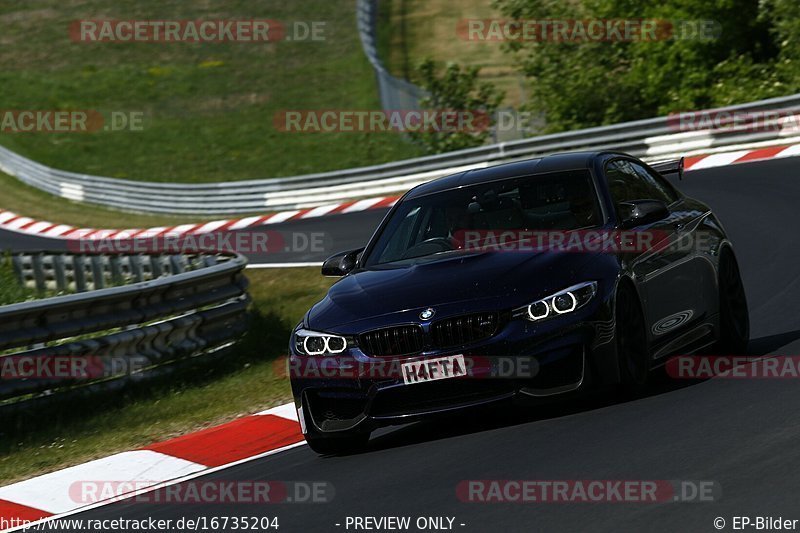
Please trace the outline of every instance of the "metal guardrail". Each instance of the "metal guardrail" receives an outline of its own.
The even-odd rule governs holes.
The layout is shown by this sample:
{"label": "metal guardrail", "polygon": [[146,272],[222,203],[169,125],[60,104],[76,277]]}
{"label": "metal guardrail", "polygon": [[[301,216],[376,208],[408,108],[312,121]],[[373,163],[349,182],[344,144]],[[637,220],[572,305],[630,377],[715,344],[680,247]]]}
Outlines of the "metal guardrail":
{"label": "metal guardrail", "polygon": [[381,103],[384,110],[420,110],[420,101],[426,94],[424,90],[410,82],[392,75],[384,65],[377,51],[377,26],[378,0],[357,0],[356,5],[357,26],[364,53],[375,71]]}
{"label": "metal guardrail", "polygon": [[[63,253],[25,253],[12,256],[14,270],[22,283],[39,291],[78,292],[0,307],[0,407],[14,406],[18,401],[72,391],[100,387],[113,388],[149,377],[188,360],[220,353],[244,333],[246,327],[247,281],[243,274],[247,261],[242,255],[209,254],[187,255],[71,255]],[[67,368],[66,373],[53,372],[55,368]]]}
{"label": "metal guardrail", "polygon": [[[668,117],[654,118],[512,141],[426,157],[371,166],[293,177],[201,184],[141,182],[80,174],[50,168],[0,147],[0,169],[30,185],[62,197],[130,211],[183,214],[232,214],[312,207],[362,197],[399,194],[420,183],[458,171],[564,151],[610,149],[622,150],[643,158],[662,159],[677,155],[690,155],[732,149],[741,144],[789,142],[800,137],[796,124],[785,130],[722,131],[708,130],[678,132]],[[787,111],[800,108],[800,94],[714,109],[708,112]]]}

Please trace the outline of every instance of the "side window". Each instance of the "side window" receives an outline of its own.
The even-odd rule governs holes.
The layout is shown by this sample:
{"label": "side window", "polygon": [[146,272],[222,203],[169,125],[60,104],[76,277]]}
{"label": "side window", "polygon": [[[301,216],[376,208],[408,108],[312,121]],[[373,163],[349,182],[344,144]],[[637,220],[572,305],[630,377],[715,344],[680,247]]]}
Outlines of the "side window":
{"label": "side window", "polygon": [[635,170],[638,175],[648,182],[653,189],[657,189],[664,199],[663,200],[668,206],[680,198],[672,186],[661,176],[636,163],[631,163],[631,167]]}
{"label": "side window", "polygon": [[659,200],[668,205],[676,201],[678,197],[674,190],[661,177],[650,173],[645,167],[628,160],[616,160],[608,164],[606,168],[606,175],[610,191],[615,204],[626,201],[646,199]]}

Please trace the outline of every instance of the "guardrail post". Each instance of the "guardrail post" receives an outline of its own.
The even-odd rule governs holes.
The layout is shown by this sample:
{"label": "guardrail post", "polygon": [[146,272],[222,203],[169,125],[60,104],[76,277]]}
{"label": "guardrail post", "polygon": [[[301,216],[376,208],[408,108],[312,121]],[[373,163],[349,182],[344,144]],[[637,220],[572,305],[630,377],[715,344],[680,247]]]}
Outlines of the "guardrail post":
{"label": "guardrail post", "polygon": [[66,276],[64,256],[61,254],[53,254],[53,260],[54,274],[57,291],[64,291],[68,290],[67,278]]}
{"label": "guardrail post", "polygon": [[78,255],[73,257],[73,274],[77,292],[86,292],[88,289],[86,280],[85,259],[83,256]]}
{"label": "guardrail post", "polygon": [[100,289],[105,288],[105,280],[103,264],[102,265],[103,257],[101,256],[95,255],[90,257],[92,271],[93,283],[94,289]]}
{"label": "guardrail post", "polygon": [[157,255],[152,255],[154,256],[149,256],[150,260],[150,268],[152,275],[154,279],[158,278],[162,276],[164,272],[162,267],[161,258],[163,256]]}
{"label": "guardrail post", "polygon": [[171,271],[173,274],[185,272],[185,255],[171,255],[170,257]]}
{"label": "guardrail post", "polygon": [[42,254],[34,254],[32,257],[32,268],[35,285],[37,292],[42,293],[46,292],[46,285]]}
{"label": "guardrail post", "polygon": [[120,256],[114,255],[109,260],[110,264],[111,276],[111,283],[114,285],[122,285],[124,282],[123,274],[122,273],[121,260]]}
{"label": "guardrail post", "polygon": [[135,282],[140,282],[144,281],[143,271],[142,266],[142,256],[137,254],[129,257],[130,268]]}
{"label": "guardrail post", "polygon": [[11,256],[11,261],[13,270],[21,285],[24,286],[26,281],[24,275],[23,258],[17,255]]}

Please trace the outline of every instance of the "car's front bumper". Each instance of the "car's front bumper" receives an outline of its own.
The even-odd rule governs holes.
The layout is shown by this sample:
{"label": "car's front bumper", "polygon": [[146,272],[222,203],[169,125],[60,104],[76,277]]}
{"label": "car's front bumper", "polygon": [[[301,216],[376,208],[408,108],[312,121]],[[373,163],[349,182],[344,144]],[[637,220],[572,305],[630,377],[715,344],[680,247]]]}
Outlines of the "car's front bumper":
{"label": "car's front bumper", "polygon": [[[346,357],[331,358],[327,371],[312,375],[301,372],[292,374],[292,386],[296,405],[302,416],[305,433],[326,434],[404,423],[425,417],[521,396],[530,397],[546,397],[575,391],[594,375],[605,381],[613,381],[617,374],[611,314],[607,306],[600,305],[589,314],[573,317],[572,322],[549,324],[545,327],[522,320],[510,321],[496,336],[472,346],[446,351],[426,352],[418,356],[397,358],[370,358],[358,351]],[[437,358],[461,353],[477,366],[469,376],[406,385],[398,369],[403,363],[414,360]],[[303,368],[303,356],[293,352],[290,358],[290,369]],[[384,365],[385,374],[373,372],[374,364]],[[345,367],[347,371],[337,373],[336,369]]]}

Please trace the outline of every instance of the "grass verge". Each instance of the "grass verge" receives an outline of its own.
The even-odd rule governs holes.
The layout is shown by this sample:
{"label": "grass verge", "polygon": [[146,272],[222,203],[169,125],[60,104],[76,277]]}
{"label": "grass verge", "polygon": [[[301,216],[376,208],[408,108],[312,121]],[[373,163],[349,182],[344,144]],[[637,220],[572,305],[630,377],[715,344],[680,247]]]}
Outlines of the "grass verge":
{"label": "grass verge", "polygon": [[414,68],[422,59],[429,57],[438,62],[454,61],[464,65],[476,65],[482,67],[480,78],[491,83],[507,94],[503,105],[516,107],[525,101],[523,79],[513,66],[511,56],[503,52],[500,41],[466,41],[457,32],[458,22],[463,19],[485,19],[502,18],[500,13],[493,9],[490,2],[483,0],[461,0],[456,4],[447,0],[391,0],[382,4],[381,24],[378,30],[384,34],[379,36],[382,56],[388,67],[395,75],[413,79]]}
{"label": "grass verge", "polygon": [[[88,0],[77,3],[43,0],[33,3],[0,4],[0,23],[4,28],[0,58],[0,110],[96,110],[108,120],[112,113],[142,113],[143,121],[140,131],[104,129],[90,133],[0,132],[0,144],[30,158],[59,169],[135,180],[189,182],[220,182],[305,174],[381,163],[421,155],[421,150],[396,133],[320,132],[283,132],[274,119],[286,110],[379,109],[380,105],[374,73],[363,53],[356,28],[355,0],[305,0],[301,2],[232,0],[223,4],[189,3],[172,0]],[[321,23],[323,40],[258,43],[225,43],[71,42],[69,28],[74,21],[99,18],[130,20],[243,20],[268,18],[292,27],[295,22]],[[207,221],[213,218],[192,215],[170,216],[125,213],[61,199],[38,191],[0,172],[0,208],[33,218],[82,227],[107,228],[142,228]]]}
{"label": "grass verge", "polygon": [[[42,0],[31,3],[6,3],[0,6],[0,25],[4,28],[0,58],[1,109],[18,110],[96,110],[109,119],[112,113],[142,113],[143,121],[138,130],[108,128],[91,133],[0,133],[0,144],[47,165],[66,170],[146,181],[214,182],[295,175],[360,166],[415,156],[419,151],[398,134],[340,133],[285,133],[274,122],[278,113],[286,110],[379,109],[378,93],[374,73],[363,53],[356,28],[355,0],[286,2],[282,0],[210,2],[184,2],[177,0],[88,0],[77,2]],[[195,43],[189,42],[72,42],[69,29],[72,22],[86,19],[157,20],[235,20],[272,19],[293,29],[295,22],[322,23],[322,40],[303,41]]]}
{"label": "grass verge", "polygon": [[[197,223],[225,217],[205,217],[197,215],[152,215],[124,212],[98,206],[72,201],[55,196],[25,184],[12,177],[0,172],[0,209],[12,211],[19,215],[53,223],[66,224],[79,228],[112,229],[146,228],[166,226],[174,226],[186,223]],[[245,215],[238,215],[239,219]]]}
{"label": "grass verge", "polygon": [[6,484],[120,452],[133,449],[225,422],[287,402],[291,399],[288,379],[276,372],[275,360],[285,354],[290,331],[308,307],[321,298],[332,281],[320,276],[317,268],[249,271],[254,318],[249,332],[230,357],[215,365],[181,377],[154,383],[98,400],[71,402],[37,415],[31,413],[4,421],[0,428],[0,484]]}
{"label": "grass verge", "polygon": [[0,306],[23,302],[29,299],[35,298],[35,291],[26,288],[20,285],[14,271],[9,253],[0,255]]}

